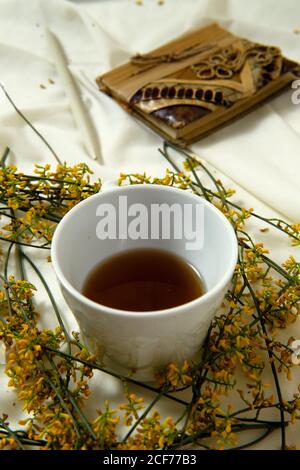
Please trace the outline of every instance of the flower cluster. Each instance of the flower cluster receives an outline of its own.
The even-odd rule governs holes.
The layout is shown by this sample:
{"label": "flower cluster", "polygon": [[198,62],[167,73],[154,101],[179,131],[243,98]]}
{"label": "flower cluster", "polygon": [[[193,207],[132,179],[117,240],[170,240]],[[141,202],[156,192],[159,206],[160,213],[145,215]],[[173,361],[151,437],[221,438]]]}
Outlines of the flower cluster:
{"label": "flower cluster", "polygon": [[50,165],[41,166],[36,164],[34,175],[27,175],[17,172],[16,166],[6,166],[0,167],[0,202],[5,206],[0,209],[0,216],[4,217],[8,223],[3,224],[1,228],[1,234],[3,238],[14,241],[14,243],[26,245],[38,242],[41,247],[49,247],[56,225],[64,214],[80,201],[99,191],[101,187],[101,182],[97,181],[91,184],[90,177],[91,172],[86,164],[79,164],[72,167],[59,164],[54,172],[50,170]]}
{"label": "flower cluster", "polygon": [[175,172],[167,169],[164,178],[152,177],[148,176],[146,173],[140,174],[136,173],[132,174],[127,174],[121,173],[121,174],[118,180],[119,185],[147,184],[157,184],[176,187],[181,189],[185,189],[189,188],[191,184],[191,180],[189,176],[182,172]]}

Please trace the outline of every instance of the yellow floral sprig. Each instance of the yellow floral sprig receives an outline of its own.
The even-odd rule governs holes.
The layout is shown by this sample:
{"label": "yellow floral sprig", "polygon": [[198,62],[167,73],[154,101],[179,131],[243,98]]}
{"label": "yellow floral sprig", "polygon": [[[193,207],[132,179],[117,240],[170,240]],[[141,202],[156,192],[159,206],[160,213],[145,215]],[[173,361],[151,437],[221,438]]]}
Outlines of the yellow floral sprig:
{"label": "yellow floral sprig", "polygon": [[[34,287],[28,280],[9,277],[8,269],[12,246],[16,246],[21,262],[29,262],[38,271],[34,263],[22,250],[22,244],[48,247],[57,222],[74,204],[100,190],[100,182],[90,183],[90,172],[86,165],[71,167],[59,165],[53,173],[49,166],[36,168],[36,175],[19,174],[15,167],[4,166],[0,169],[1,187],[0,192],[4,254],[4,266],[0,296],[0,340],[5,344],[7,352],[6,372],[9,378],[9,385],[15,389],[30,417],[20,423],[25,429],[21,432],[12,430],[6,415],[0,422],[0,448],[22,448],[35,442],[39,448],[54,449],[173,449],[191,444],[206,448],[238,448],[238,434],[246,429],[256,429],[263,432],[262,438],[280,427],[283,448],[288,448],[284,431],[287,424],[300,418],[300,392],[296,389],[292,400],[283,399],[277,375],[284,372],[289,380],[293,366],[293,337],[282,343],[278,337],[278,330],[290,326],[299,317],[300,283],[300,264],[292,256],[281,266],[277,266],[262,243],[254,243],[247,231],[247,221],[256,216],[295,241],[300,240],[299,227],[264,218],[250,209],[237,207],[230,199],[234,191],[223,186],[195,156],[183,151],[185,162],[183,170],[169,170],[163,178],[151,178],[144,174],[121,175],[119,184],[162,184],[175,186],[184,190],[190,188],[197,194],[207,198],[223,211],[235,228],[240,245],[239,260],[233,279],[232,287],[211,326],[200,363],[169,364],[157,374],[157,388],[142,383],[140,386],[154,393],[154,400],[146,407],[142,396],[138,396],[130,390],[129,383],[136,383],[135,379],[118,376],[126,385],[124,403],[120,404],[117,411],[106,401],[104,406],[95,411],[94,418],[90,419],[85,415],[85,404],[90,395],[90,380],[95,369],[104,370],[95,358],[80,342],[78,334],[68,336],[53,297],[51,303],[61,326],[54,330],[44,330],[39,327],[38,316],[34,306]],[[162,418],[153,408],[162,396],[182,406],[183,414],[177,420],[173,417]],[[262,411],[270,408],[278,409],[280,419],[276,422],[260,418]],[[243,406],[240,410],[222,403],[233,394],[239,395]],[[264,382],[264,370],[271,367],[276,392],[270,392],[270,384]],[[172,392],[190,387],[193,398],[188,402]],[[247,384],[247,390],[238,389],[237,371],[243,375]],[[201,171],[211,178],[213,190],[201,182]],[[120,422],[125,422],[129,429],[125,436],[120,435]],[[171,162],[167,144],[161,152]],[[62,349],[67,342],[68,352]]]}

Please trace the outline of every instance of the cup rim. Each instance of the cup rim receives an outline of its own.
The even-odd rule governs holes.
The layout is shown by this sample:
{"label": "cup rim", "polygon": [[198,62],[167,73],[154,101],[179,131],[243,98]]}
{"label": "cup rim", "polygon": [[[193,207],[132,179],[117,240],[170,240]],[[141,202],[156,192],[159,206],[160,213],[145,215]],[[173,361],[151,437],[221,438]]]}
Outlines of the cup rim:
{"label": "cup rim", "polygon": [[[103,190],[85,199],[72,208],[63,218],[59,223],[54,233],[51,245],[51,259],[54,271],[60,283],[65,288],[80,302],[99,311],[99,313],[104,313],[115,316],[126,316],[142,318],[147,318],[158,315],[161,317],[177,313],[179,314],[188,308],[196,306],[200,306],[210,300],[219,292],[223,290],[230,281],[237,263],[238,255],[238,245],[236,235],[232,225],[221,211],[203,197],[196,195],[188,190],[183,190],[180,188],[158,184],[156,185],[139,183],[139,184],[124,186],[109,186]],[[213,288],[209,290],[199,297],[183,304],[173,307],[165,309],[146,311],[141,312],[137,311],[123,310],[109,307],[94,301],[85,296],[70,283],[61,270],[57,254],[57,247],[60,235],[67,220],[91,201],[109,193],[124,189],[131,191],[138,187],[142,187],[147,190],[153,189],[158,190],[176,192],[180,192],[185,191],[185,194],[192,199],[200,197],[203,204],[215,213],[221,220],[231,238],[233,251],[232,258],[222,277]]]}

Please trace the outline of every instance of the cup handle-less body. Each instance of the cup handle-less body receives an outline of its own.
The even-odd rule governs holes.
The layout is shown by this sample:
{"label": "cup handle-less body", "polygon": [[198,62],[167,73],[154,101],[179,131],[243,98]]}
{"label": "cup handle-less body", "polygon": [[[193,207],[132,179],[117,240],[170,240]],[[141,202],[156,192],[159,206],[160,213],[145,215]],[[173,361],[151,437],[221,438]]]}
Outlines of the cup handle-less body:
{"label": "cup handle-less body", "polygon": [[[54,268],[65,299],[77,319],[84,340],[91,351],[95,353],[104,366],[124,375],[129,375],[144,381],[152,381],[156,372],[170,362],[182,363],[186,359],[193,362],[199,352],[205,338],[211,321],[222,301],[231,279],[237,259],[237,242],[233,229],[222,213],[205,200],[186,191],[158,185],[134,185],[120,188],[115,181],[109,181],[103,185],[101,192],[87,199],[76,206],[62,219],[54,235],[51,254]],[[81,290],[84,280],[92,268],[101,261],[118,252],[131,249],[146,247],[164,249],[181,256],[199,271],[207,288],[207,292],[202,297],[171,309],[149,312],[130,312],[112,309],[94,302],[82,295]],[[113,239],[101,240],[96,238],[97,208],[102,204],[111,204],[117,208],[119,195],[128,197],[128,204],[142,203],[149,207],[154,203],[160,202],[171,205],[175,202],[179,204],[204,204],[204,244],[201,250],[187,252],[182,240],[150,240]]]}

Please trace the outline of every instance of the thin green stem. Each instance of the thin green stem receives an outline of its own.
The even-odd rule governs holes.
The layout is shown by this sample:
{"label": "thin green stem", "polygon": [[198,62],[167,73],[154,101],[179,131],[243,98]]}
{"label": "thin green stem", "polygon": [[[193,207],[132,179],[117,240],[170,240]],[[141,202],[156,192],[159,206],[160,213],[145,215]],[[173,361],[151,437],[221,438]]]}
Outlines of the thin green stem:
{"label": "thin green stem", "polygon": [[[5,257],[4,268],[4,276],[7,280],[8,278],[8,266],[13,244],[10,244]],[[6,286],[5,288],[5,291],[8,308],[9,315],[12,316],[13,313],[10,298],[9,294],[9,290]]]}
{"label": "thin green stem", "polygon": [[225,450],[238,450],[247,449],[258,443],[262,441],[267,437],[273,432],[277,429],[275,428],[268,428],[267,430],[258,437],[251,441],[248,441],[247,443]]}
{"label": "thin green stem", "polygon": [[[23,435],[23,432],[18,430],[19,431],[13,431],[23,445],[30,446],[34,446],[43,447],[48,443],[44,440],[37,440],[29,439],[26,434],[25,432]],[[0,425],[0,436],[10,436],[9,432],[1,429],[1,423]]]}
{"label": "thin green stem", "polygon": [[73,423],[75,432],[79,441],[80,435],[79,424],[76,418],[75,418],[66,404],[64,399],[59,390],[55,385],[50,378],[48,373],[44,366],[40,363],[40,366],[43,371],[44,378],[47,384],[51,387],[59,401],[62,407],[69,416],[71,419]]}
{"label": "thin green stem", "polygon": [[157,402],[161,399],[165,392],[165,391],[166,390],[162,389],[151,402],[147,407],[143,413],[141,415],[135,422],[133,425],[124,437],[122,442],[125,443],[132,434],[139,424],[146,418],[150,411]]}
{"label": "thin green stem", "polygon": [[10,150],[7,146],[2,157],[1,158],[0,163],[0,167],[4,168],[6,164],[6,161],[9,155],[10,151]]}
{"label": "thin green stem", "polygon": [[18,449],[22,450],[26,450],[25,449],[21,441],[15,432],[10,429],[9,426],[6,425],[3,419],[0,418],[0,426],[13,438],[17,445]]}
{"label": "thin green stem", "polygon": [[86,429],[93,439],[97,439],[96,435],[92,429],[84,413],[79,406],[72,393],[69,389],[64,383],[63,380],[58,371],[55,363],[49,354],[46,353],[47,358],[51,365],[54,370],[56,370],[58,379],[60,383],[63,387],[66,394],[70,402],[78,415],[81,419],[82,420],[82,424]]}
{"label": "thin green stem", "polygon": [[267,352],[270,359],[270,364],[274,380],[278,398],[280,404],[281,432],[281,438],[282,442],[281,446],[282,450],[285,450],[286,446],[285,419],[284,414],[284,409],[283,400],[282,396],[281,389],[277,373],[276,368],[273,362],[273,353],[272,349],[270,345],[270,340],[266,338],[268,338],[268,334],[265,326],[265,322],[262,314],[258,300],[250,283],[245,273],[243,276],[244,280],[248,288],[256,308],[258,315],[259,315],[261,327],[266,339],[265,340],[266,342]]}
{"label": "thin green stem", "polygon": [[22,253],[23,258],[28,262],[38,276],[44,287],[50,300],[56,316],[57,320],[63,331],[68,344],[68,351],[70,354],[71,348],[71,339],[62,319],[60,312],[56,303],[53,295],[44,277],[41,272],[37,267],[35,263],[24,253]]}
{"label": "thin green stem", "polygon": [[[202,430],[183,438],[177,443],[171,446],[168,450],[172,450],[189,444],[194,443],[200,438],[207,438],[211,437],[211,430]],[[246,431],[262,429],[266,429],[271,432],[278,428],[278,425],[272,425],[261,423],[246,424],[240,423],[242,424],[232,425],[232,432],[237,433]],[[251,440],[250,444],[252,445],[253,443]],[[245,447],[247,446],[245,443]]]}
{"label": "thin green stem", "polygon": [[14,109],[17,113],[26,123],[33,131],[40,138],[50,151],[56,160],[59,164],[63,164],[62,163],[60,159],[52,147],[46,140],[43,136],[29,120],[21,111],[16,105],[8,93],[6,89],[2,83],[0,81],[0,86],[2,89],[6,97]]}
{"label": "thin green stem", "polygon": [[42,245],[39,245],[29,244],[15,240],[9,239],[10,238],[0,237],[0,240],[10,243],[23,246],[27,246],[27,247],[43,249],[50,250],[50,247]]}

